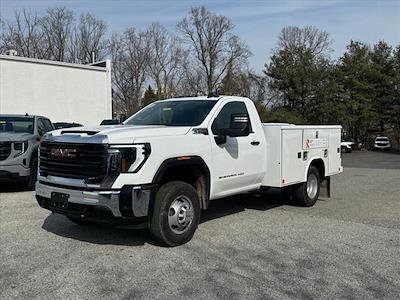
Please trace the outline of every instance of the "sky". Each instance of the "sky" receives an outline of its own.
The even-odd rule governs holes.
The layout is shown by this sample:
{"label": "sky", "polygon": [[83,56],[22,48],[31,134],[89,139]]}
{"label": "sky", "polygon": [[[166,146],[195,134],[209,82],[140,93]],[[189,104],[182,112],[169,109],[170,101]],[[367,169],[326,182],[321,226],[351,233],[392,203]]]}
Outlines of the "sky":
{"label": "sky", "polygon": [[343,54],[350,40],[358,40],[372,45],[378,41],[383,40],[394,46],[400,45],[400,0],[383,0],[379,1],[365,0],[328,0],[310,1],[296,0],[281,1],[253,0],[245,1],[233,0],[229,1],[223,0],[206,1],[202,0],[150,0],[146,1],[138,0],[51,0],[0,0],[0,19],[11,20],[16,9],[27,8],[35,10],[40,14],[45,12],[48,7],[59,6],[65,6],[77,15],[88,12],[107,22],[110,32],[120,32],[131,26],[144,29],[152,22],[159,22],[171,31],[175,30],[176,23],[184,17],[193,6],[204,6],[212,11],[229,17],[235,25],[234,31],[240,38],[246,42],[253,54],[250,60],[250,68],[257,72],[261,72],[264,68],[264,64],[269,61],[272,51],[276,46],[280,30],[285,26],[301,26],[312,25],[330,33],[333,40],[331,56],[336,59]]}

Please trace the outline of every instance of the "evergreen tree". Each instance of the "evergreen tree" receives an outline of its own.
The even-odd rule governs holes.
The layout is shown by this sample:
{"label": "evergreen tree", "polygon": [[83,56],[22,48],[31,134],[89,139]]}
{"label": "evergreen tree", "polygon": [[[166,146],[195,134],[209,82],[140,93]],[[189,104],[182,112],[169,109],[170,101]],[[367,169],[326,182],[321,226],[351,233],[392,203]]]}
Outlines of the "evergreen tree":
{"label": "evergreen tree", "polygon": [[390,122],[390,103],[391,103],[395,92],[394,87],[395,70],[394,65],[394,59],[392,55],[392,48],[386,43],[381,41],[375,44],[371,53],[372,83],[375,92],[374,109],[376,112],[379,119],[380,130],[382,134],[384,130],[384,125],[386,122]]}
{"label": "evergreen tree", "polygon": [[350,134],[354,138],[358,138],[360,134],[366,137],[368,129],[375,126],[377,122],[378,116],[374,109],[375,107],[376,94],[372,80],[373,72],[370,61],[371,57],[370,50],[367,45],[360,42],[351,41],[350,45],[347,46],[347,52],[339,59],[338,68],[338,80],[341,87],[341,95],[345,104],[346,110],[346,118],[343,122],[344,127],[348,129]]}
{"label": "evergreen tree", "polygon": [[397,134],[396,138],[398,147],[400,146],[400,46],[399,44],[393,52],[393,65],[394,69],[393,78],[393,95],[390,102],[387,110],[389,119],[391,124],[396,128]]}
{"label": "evergreen tree", "polygon": [[142,100],[143,106],[146,106],[151,103],[157,100],[157,96],[150,84],[144,93],[143,102]]}
{"label": "evergreen tree", "polygon": [[328,121],[327,117],[330,117],[330,113],[324,111],[331,106],[326,104],[330,99],[330,95],[325,93],[334,89],[331,85],[331,64],[328,57],[329,47],[331,41],[328,34],[313,27],[300,28],[296,27],[289,27],[282,30],[279,40],[279,48],[275,50],[271,58],[270,64],[266,66],[265,74],[270,78],[269,85],[270,89],[279,95],[281,105],[286,111],[290,111],[297,115],[300,115],[302,119],[312,121]]}

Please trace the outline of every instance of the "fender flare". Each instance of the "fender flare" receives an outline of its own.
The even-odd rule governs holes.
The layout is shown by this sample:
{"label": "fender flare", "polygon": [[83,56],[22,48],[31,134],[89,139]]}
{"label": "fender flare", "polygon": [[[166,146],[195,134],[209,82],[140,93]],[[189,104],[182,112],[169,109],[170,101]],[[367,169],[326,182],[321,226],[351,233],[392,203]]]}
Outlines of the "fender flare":
{"label": "fender flare", "polygon": [[[315,157],[313,157],[307,164],[306,169],[305,167],[304,181],[302,182],[306,182],[307,181],[307,177],[308,171],[312,163],[316,161],[317,160],[321,160],[323,164],[324,170],[324,174],[321,174],[325,177],[327,172],[326,165],[326,164],[323,157],[319,156]],[[322,178],[321,179],[322,181]]]}
{"label": "fender flare", "polygon": [[155,174],[152,181],[153,184],[158,184],[161,182],[162,178],[168,169],[172,167],[191,166],[197,166],[201,168],[204,173],[206,177],[206,190],[205,199],[201,199],[202,206],[205,210],[208,206],[208,203],[210,198],[211,184],[211,176],[210,171],[208,166],[202,158],[202,157],[195,155],[188,155],[186,156],[182,156],[169,158],[163,161],[158,169]]}

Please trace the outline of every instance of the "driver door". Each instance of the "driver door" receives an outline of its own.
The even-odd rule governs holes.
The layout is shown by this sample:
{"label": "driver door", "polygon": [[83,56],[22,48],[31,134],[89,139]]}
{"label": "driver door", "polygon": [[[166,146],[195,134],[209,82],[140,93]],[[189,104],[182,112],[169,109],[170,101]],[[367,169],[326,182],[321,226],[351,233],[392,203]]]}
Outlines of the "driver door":
{"label": "driver door", "polygon": [[209,129],[211,148],[213,160],[213,198],[217,198],[226,196],[240,192],[251,190],[257,185],[257,180],[262,171],[261,156],[260,150],[257,143],[261,140],[257,133],[254,133],[251,127],[251,120],[249,120],[250,132],[247,136],[232,137],[226,136],[226,143],[218,145],[215,139],[215,137],[220,135],[222,129],[230,128],[231,118],[231,114],[245,114],[249,115],[245,103],[241,101],[232,101],[224,104],[213,120]]}

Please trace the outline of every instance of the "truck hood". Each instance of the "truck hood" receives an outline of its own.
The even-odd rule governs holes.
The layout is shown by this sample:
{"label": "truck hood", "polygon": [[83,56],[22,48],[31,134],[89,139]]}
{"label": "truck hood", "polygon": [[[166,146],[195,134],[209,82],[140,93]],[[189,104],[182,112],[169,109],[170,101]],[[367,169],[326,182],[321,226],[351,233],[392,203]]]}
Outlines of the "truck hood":
{"label": "truck hood", "polygon": [[0,142],[4,142],[15,141],[17,142],[26,141],[32,138],[33,136],[32,134],[28,133],[24,133],[18,132],[20,133],[12,132],[0,132]]}
{"label": "truck hood", "polygon": [[78,143],[106,143],[110,144],[127,143],[133,143],[136,139],[141,138],[164,136],[169,136],[184,135],[189,131],[191,127],[182,126],[174,127],[170,126],[148,125],[139,126],[133,125],[112,125],[110,126],[84,127],[69,128],[52,131],[44,136],[43,140],[50,141]]}

